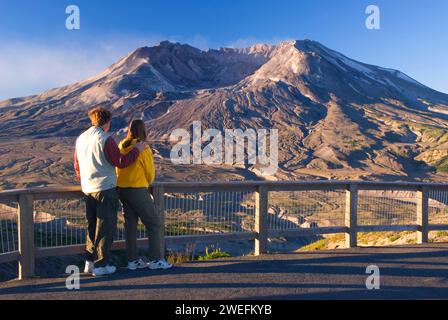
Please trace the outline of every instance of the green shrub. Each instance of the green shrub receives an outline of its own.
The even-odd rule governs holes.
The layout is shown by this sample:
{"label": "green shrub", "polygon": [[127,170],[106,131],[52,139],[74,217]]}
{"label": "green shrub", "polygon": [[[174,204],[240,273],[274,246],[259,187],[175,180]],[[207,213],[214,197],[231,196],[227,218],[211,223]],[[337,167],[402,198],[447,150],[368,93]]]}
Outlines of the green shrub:
{"label": "green shrub", "polygon": [[438,231],[437,233],[437,237],[446,237],[448,236],[448,232],[446,231]]}
{"label": "green shrub", "polygon": [[230,257],[230,254],[226,252],[221,251],[220,247],[216,249],[211,252],[209,252],[208,247],[206,247],[204,256],[199,256],[198,259],[202,261],[207,260],[222,258],[226,257]]}
{"label": "green shrub", "polygon": [[388,236],[388,240],[392,242],[397,241],[399,238],[400,240],[400,234],[395,234]]}
{"label": "green shrub", "polygon": [[436,168],[437,168],[437,172],[442,173],[448,173],[448,157],[446,157],[440,161]]}

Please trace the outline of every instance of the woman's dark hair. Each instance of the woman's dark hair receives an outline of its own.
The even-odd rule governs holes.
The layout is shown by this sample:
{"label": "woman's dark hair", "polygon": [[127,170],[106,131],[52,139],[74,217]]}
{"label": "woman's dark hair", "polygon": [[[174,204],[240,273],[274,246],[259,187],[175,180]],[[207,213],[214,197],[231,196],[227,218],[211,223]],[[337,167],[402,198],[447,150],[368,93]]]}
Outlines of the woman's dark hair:
{"label": "woman's dark hair", "polygon": [[130,144],[133,139],[137,139],[139,141],[146,141],[147,137],[145,125],[143,121],[139,119],[136,119],[131,121],[128,128],[127,137],[126,145],[123,147],[127,147]]}

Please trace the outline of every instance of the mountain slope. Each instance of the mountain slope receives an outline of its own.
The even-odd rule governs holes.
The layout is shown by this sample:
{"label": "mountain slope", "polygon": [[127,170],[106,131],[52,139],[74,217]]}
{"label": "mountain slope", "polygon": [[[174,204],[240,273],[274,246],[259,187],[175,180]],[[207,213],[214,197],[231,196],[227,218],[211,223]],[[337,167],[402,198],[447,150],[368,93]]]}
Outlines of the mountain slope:
{"label": "mountain slope", "polygon": [[[101,105],[114,110],[113,130],[123,129],[131,118],[142,117],[148,125],[150,137],[155,140],[165,140],[175,128],[190,128],[193,121],[200,120],[204,128],[279,128],[279,171],[277,177],[291,179],[304,177],[349,178],[433,178],[437,167],[442,171],[448,161],[448,95],[432,90],[399,71],[357,62],[314,41],[298,41],[285,41],[277,46],[257,45],[244,49],[226,49],[202,51],[190,46],[163,42],[157,46],[140,48],[123,58],[99,75],[73,85],[51,90],[36,96],[8,100],[0,103],[0,137],[13,136],[27,138],[75,136],[89,123],[81,114],[91,107]],[[161,154],[167,154],[169,143],[161,146]]]}

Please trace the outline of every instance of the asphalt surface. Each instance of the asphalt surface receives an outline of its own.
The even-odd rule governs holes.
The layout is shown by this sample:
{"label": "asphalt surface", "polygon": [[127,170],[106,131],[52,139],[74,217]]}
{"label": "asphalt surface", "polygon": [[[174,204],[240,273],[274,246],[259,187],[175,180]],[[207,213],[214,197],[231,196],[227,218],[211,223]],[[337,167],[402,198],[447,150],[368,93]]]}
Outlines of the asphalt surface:
{"label": "asphalt surface", "polygon": [[[55,277],[0,283],[0,299],[171,299],[198,299],[202,300],[219,299],[414,299],[448,299],[448,244],[428,244],[397,247],[361,248],[319,252],[280,254],[268,254],[258,257],[251,256],[222,259],[204,262],[199,261],[180,264],[167,271],[155,271],[147,269],[131,272],[121,268],[116,275],[98,278],[82,274],[80,281],[80,290],[68,291],[65,285],[65,274]],[[380,271],[380,290],[370,290],[366,289],[366,268],[370,265],[377,265]]]}

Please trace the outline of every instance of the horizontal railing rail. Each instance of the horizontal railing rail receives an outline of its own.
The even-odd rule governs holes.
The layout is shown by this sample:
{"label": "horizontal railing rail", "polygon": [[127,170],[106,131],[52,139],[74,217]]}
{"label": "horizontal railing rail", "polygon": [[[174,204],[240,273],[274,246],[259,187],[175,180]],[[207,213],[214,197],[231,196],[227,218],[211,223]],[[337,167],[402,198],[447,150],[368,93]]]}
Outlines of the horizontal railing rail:
{"label": "horizontal railing rail", "polygon": [[[418,244],[427,242],[429,231],[448,230],[448,184],[420,182],[344,181],[263,181],[201,182],[155,182],[151,188],[155,203],[156,212],[161,216],[164,237],[160,241],[160,251],[165,252],[165,245],[236,240],[255,240],[254,254],[258,255],[267,252],[268,237],[282,237],[305,236],[344,233],[347,247],[356,247],[358,232],[399,231],[416,231]],[[85,236],[85,225],[83,221],[81,201],[73,202],[84,197],[79,186],[50,186],[0,191],[0,203],[6,209],[3,220],[0,207],[1,244],[0,263],[18,261],[20,279],[34,276],[35,258],[83,253],[84,247],[81,238]],[[121,235],[114,243],[113,249],[124,249],[125,241]],[[142,231],[138,246],[147,246],[146,234]],[[430,212],[435,212],[437,219],[430,223]],[[67,211],[71,214],[64,216],[60,212]]]}

